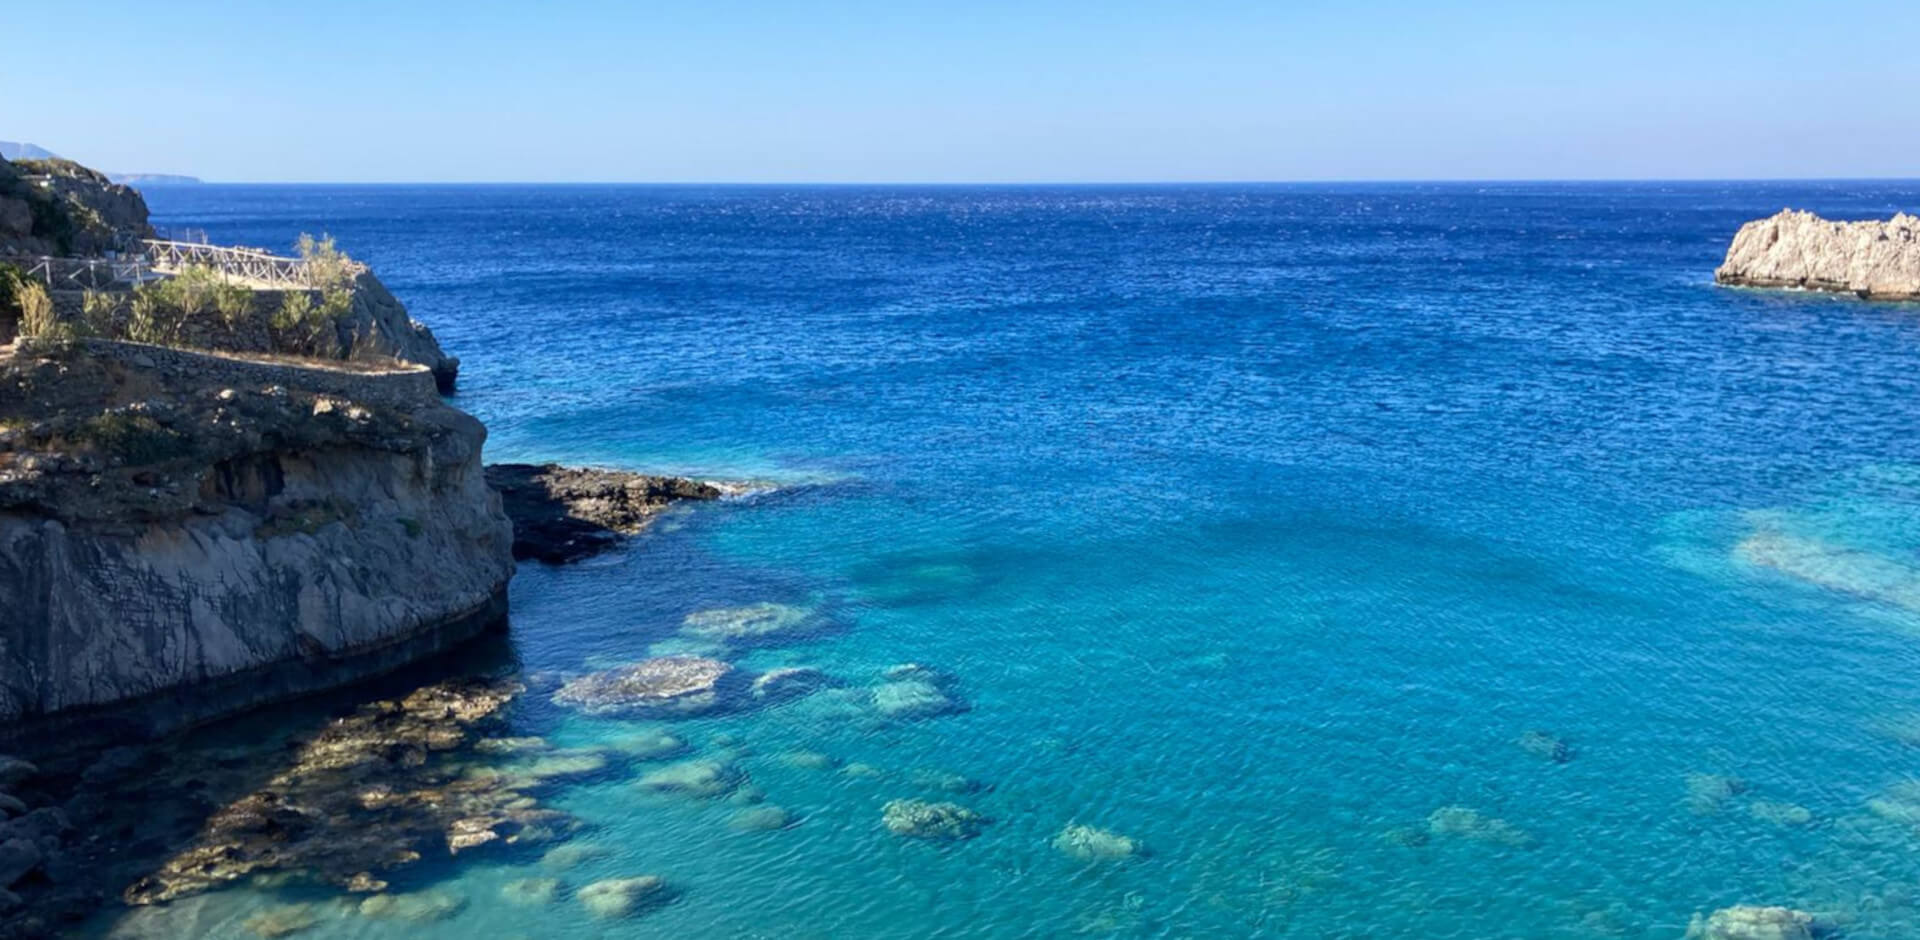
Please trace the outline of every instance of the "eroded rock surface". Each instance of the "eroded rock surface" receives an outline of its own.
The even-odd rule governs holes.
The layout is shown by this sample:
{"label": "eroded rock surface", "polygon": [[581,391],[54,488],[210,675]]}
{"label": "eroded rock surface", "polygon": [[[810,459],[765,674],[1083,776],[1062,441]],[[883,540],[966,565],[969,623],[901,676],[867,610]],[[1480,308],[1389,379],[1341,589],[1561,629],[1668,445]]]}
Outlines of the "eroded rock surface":
{"label": "eroded rock surface", "polygon": [[1745,223],[1735,236],[1723,264],[1715,272],[1716,281],[1728,285],[1795,288],[1852,293],[1869,299],[1920,300],[1920,217],[1902,213],[1887,221],[1831,221],[1805,211],[1785,210],[1769,218]]}
{"label": "eroded rock surface", "polygon": [[412,366],[365,372],[252,361],[175,349],[94,340],[68,345],[0,348],[0,608],[12,612],[0,624],[0,747],[33,731],[65,743],[82,720],[105,736],[140,737],[315,689],[341,685],[431,654],[505,624],[505,587],[513,569],[510,525],[481,474],[482,425],[441,401],[427,372]]}
{"label": "eroded rock surface", "polygon": [[709,658],[686,656],[669,656],[649,659],[630,665],[588,674],[565,682],[553,697],[554,702],[592,714],[632,713],[636,714],[691,715],[713,710],[722,704],[722,682],[733,671],[729,663]]}
{"label": "eroded rock surface", "polygon": [[557,465],[497,464],[486,467],[487,482],[499,492],[514,529],[514,557],[561,564],[587,557],[645,529],[670,503],[683,500],[714,500],[725,494],[720,487],[694,480],[599,469],[562,467]]}
{"label": "eroded rock surface", "polygon": [[[443,856],[491,844],[537,843],[561,837],[577,825],[568,815],[544,808],[524,789],[539,783],[494,773],[473,773],[462,757],[519,689],[518,684],[489,680],[453,680],[424,687],[400,699],[369,703],[299,743],[287,767],[255,791],[215,811],[194,841],[123,892],[127,904],[157,904],[212,889],[249,875],[284,873],[367,893],[385,889],[381,874],[431,855]],[[398,898],[374,904],[383,915],[408,916],[413,907]]]}

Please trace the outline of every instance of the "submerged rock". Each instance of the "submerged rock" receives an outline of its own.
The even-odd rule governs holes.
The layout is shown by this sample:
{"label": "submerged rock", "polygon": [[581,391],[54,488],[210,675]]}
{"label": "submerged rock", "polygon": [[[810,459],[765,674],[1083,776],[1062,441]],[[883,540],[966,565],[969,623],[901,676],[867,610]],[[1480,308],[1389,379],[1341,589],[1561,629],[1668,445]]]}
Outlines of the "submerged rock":
{"label": "submerged rock", "polygon": [[794,750],[779,756],[780,762],[788,766],[800,769],[825,771],[834,769],[840,766],[840,760],[825,753],[809,750]]}
{"label": "submerged rock", "polygon": [[1698,773],[1686,774],[1687,806],[1695,815],[1712,815],[1718,813],[1729,799],[1746,791],[1748,787],[1745,781],[1733,776]]}
{"label": "submerged rock", "polygon": [[898,720],[918,719],[965,712],[971,707],[953,691],[954,680],[942,672],[919,664],[904,664],[889,668],[885,674],[886,681],[873,687],[871,694],[872,707],[881,717]]}
{"label": "submerged rock", "polygon": [[728,825],[732,829],[745,832],[779,830],[789,828],[797,822],[793,814],[783,808],[773,805],[763,805],[741,810],[729,819]]}
{"label": "submerged rock", "polygon": [[687,715],[710,711],[722,705],[720,683],[733,670],[730,665],[719,660],[693,656],[671,656],[650,659],[619,668],[593,673],[566,682],[552,697],[555,702],[592,714],[631,713]]}
{"label": "submerged rock", "polygon": [[1780,802],[1757,800],[1749,804],[1750,815],[1757,820],[1783,826],[1804,826],[1813,822],[1813,814],[1806,808],[1795,804]]}
{"label": "submerged rock", "polygon": [[690,760],[674,763],[645,774],[636,782],[636,786],[644,791],[703,799],[715,799],[730,794],[745,781],[745,775],[730,761],[709,758]]}
{"label": "submerged rock", "polygon": [[961,795],[981,792],[993,789],[990,785],[959,774],[946,771],[924,769],[913,772],[910,777],[910,781],[914,786]]}
{"label": "submerged rock", "polygon": [[1783,210],[1770,218],[1748,222],[1736,233],[1722,265],[1715,272],[1715,279],[1722,284],[1763,287],[1786,287],[1845,292],[1872,299],[1907,300],[1920,299],[1920,217],[1899,213],[1887,221],[1830,221],[1806,211]]}
{"label": "submerged rock", "polygon": [[957,804],[946,802],[932,802],[914,799],[901,799],[888,802],[882,807],[882,823],[889,831],[898,836],[930,840],[964,840],[976,837],[992,821],[973,810]]}
{"label": "submerged rock", "polygon": [[698,611],[685,616],[682,627],[682,633],[693,638],[735,645],[763,644],[801,638],[816,632],[819,627],[819,616],[812,609],[770,602],[763,602],[742,606]]}
{"label": "submerged rock", "polygon": [[1814,586],[1909,611],[1920,612],[1920,567],[1896,558],[1834,542],[1763,528],[1734,545],[1734,557],[1744,563],[1772,570]]}
{"label": "submerged rock", "polygon": [[531,877],[510,881],[501,887],[501,897],[509,903],[526,906],[551,903],[558,895],[561,885],[559,879],[548,877]]}
{"label": "submerged rock", "polygon": [[1403,847],[1414,848],[1424,846],[1431,842],[1431,833],[1429,829],[1410,826],[1401,826],[1389,829],[1382,834],[1383,838],[1391,844]]}
{"label": "submerged rock", "polygon": [[1706,919],[1695,913],[1686,933],[1687,940],[1813,940],[1817,935],[1817,920],[1812,914],[1783,907],[1737,906],[1716,911]]}
{"label": "submerged rock", "polygon": [[725,495],[720,487],[692,480],[599,469],[562,467],[557,465],[497,464],[485,467],[486,482],[501,494],[502,507],[513,523],[513,557],[561,564],[593,555],[645,529],[671,503],[683,500],[713,500]]}
{"label": "submerged rock", "polygon": [[1869,799],[1866,804],[1869,811],[1880,818],[1902,825],[1920,825],[1920,780],[1904,780],[1890,786],[1881,796]]}
{"label": "submerged rock", "polygon": [[540,755],[529,761],[519,762],[496,768],[490,767],[477,770],[476,775],[482,777],[502,777],[515,788],[531,788],[562,780],[591,776],[605,770],[609,764],[608,755],[596,749],[569,749]]}
{"label": "submerged rock", "polygon": [[668,898],[667,882],[657,876],[647,875],[635,877],[611,879],[595,882],[583,887],[577,894],[577,898],[590,914],[598,918],[611,919],[629,916],[645,908],[664,903]]}
{"label": "submerged rock", "polygon": [[1515,742],[1525,752],[1535,757],[1557,763],[1565,763],[1573,757],[1570,747],[1562,740],[1548,732],[1537,730],[1525,731]]}
{"label": "submerged rock", "polygon": [[1132,857],[1142,853],[1144,847],[1135,839],[1108,830],[1076,823],[1067,825],[1052,842],[1055,849],[1072,858],[1084,861],[1114,860]]}
{"label": "submerged rock", "polygon": [[684,739],[664,730],[655,729],[620,737],[607,742],[610,748],[636,761],[649,761],[665,759],[685,753],[688,749],[688,744]]}
{"label": "submerged rock", "polygon": [[520,688],[510,682],[459,680],[426,686],[401,699],[369,703],[299,744],[289,766],[253,792],[215,811],[192,843],[124,890],[124,901],[137,905],[170,901],[252,876],[296,873],[355,891],[380,883],[377,873],[416,862],[426,855],[466,849],[493,842],[516,843],[573,826],[571,817],[544,808],[504,778],[474,778],[452,757]]}
{"label": "submerged rock", "polygon": [[242,921],[242,928],[261,937],[270,939],[288,936],[313,928],[321,922],[317,906],[310,903],[281,904],[261,911]]}
{"label": "submerged rock", "polygon": [[1525,830],[1502,819],[1485,815],[1466,806],[1452,805],[1435,810],[1428,818],[1428,831],[1436,836],[1453,836],[1521,848],[1529,848],[1536,844],[1534,837]]}
{"label": "submerged rock", "polygon": [[580,842],[563,844],[547,851],[542,858],[542,864],[547,867],[562,870],[573,868],[585,862],[610,856],[614,853],[611,847],[595,843]]}
{"label": "submerged rock", "polygon": [[809,667],[790,667],[770,670],[755,678],[750,687],[750,694],[756,699],[768,701],[783,701],[800,697],[834,684],[834,680],[823,671]]}
{"label": "submerged rock", "polygon": [[416,923],[426,923],[446,919],[461,910],[467,904],[464,898],[442,891],[424,891],[404,894],[378,894],[363,899],[359,905],[360,915],[371,918],[396,919]]}

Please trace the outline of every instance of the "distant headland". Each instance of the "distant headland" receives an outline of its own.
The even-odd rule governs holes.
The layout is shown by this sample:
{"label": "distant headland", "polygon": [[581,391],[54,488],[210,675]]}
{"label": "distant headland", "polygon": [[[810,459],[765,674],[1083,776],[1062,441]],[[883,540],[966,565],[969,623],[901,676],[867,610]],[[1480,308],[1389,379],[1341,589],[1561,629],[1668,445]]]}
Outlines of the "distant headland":
{"label": "distant headland", "polygon": [[[115,183],[126,185],[153,186],[198,184],[204,181],[192,175],[137,172],[106,172],[105,176]],[[61,159],[58,154],[30,142],[0,141],[0,159],[11,161],[35,161]]]}

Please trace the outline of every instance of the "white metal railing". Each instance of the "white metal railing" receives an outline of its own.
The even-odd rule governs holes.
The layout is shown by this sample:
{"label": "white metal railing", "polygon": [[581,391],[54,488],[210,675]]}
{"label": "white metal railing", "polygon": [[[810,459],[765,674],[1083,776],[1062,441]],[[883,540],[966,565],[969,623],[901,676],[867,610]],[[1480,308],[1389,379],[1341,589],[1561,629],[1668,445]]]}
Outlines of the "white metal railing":
{"label": "white metal railing", "polygon": [[[328,287],[306,258],[289,258],[254,249],[165,240],[141,240],[138,249],[108,258],[80,258],[45,256],[2,259],[21,267],[26,275],[42,281],[52,290],[102,290],[138,284],[180,274],[192,267],[206,267],[228,282],[237,282],[257,290],[289,289],[306,290]],[[350,276],[366,271],[362,263],[347,261],[343,270]]]}
{"label": "white metal railing", "polygon": [[[257,250],[178,241],[144,240],[143,245],[154,271],[164,274],[177,274],[190,266],[205,266],[228,278],[240,280],[262,288],[310,289],[326,285],[318,284],[311,266],[305,259],[288,258]],[[364,267],[349,261],[349,273],[356,273]]]}
{"label": "white metal railing", "polygon": [[123,285],[136,285],[155,278],[153,268],[143,256],[111,259],[72,258],[43,256],[31,258],[8,259],[19,265],[27,276],[41,280],[52,290],[104,290]]}

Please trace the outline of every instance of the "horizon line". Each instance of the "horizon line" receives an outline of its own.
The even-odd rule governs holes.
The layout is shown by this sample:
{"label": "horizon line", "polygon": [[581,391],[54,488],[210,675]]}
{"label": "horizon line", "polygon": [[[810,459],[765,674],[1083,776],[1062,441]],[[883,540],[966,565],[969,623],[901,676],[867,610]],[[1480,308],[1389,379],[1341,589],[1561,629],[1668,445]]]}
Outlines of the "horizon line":
{"label": "horizon line", "polygon": [[[1302,179],[1163,180],[1127,179],[1074,181],[1038,180],[971,180],[949,181],[900,180],[861,181],[809,180],[222,180],[194,178],[195,182],[150,182],[145,185],[156,188],[204,185],[254,186],[637,186],[750,187],[793,186],[818,187],[1077,187],[1122,186],[1162,187],[1171,186],[1307,186],[1385,184],[1408,185],[1565,184],[1626,183],[1920,183],[1920,176],[1762,176],[1744,177],[1678,176],[1674,177],[1489,177],[1419,178],[1405,177]],[[152,174],[186,176],[192,174]]]}

